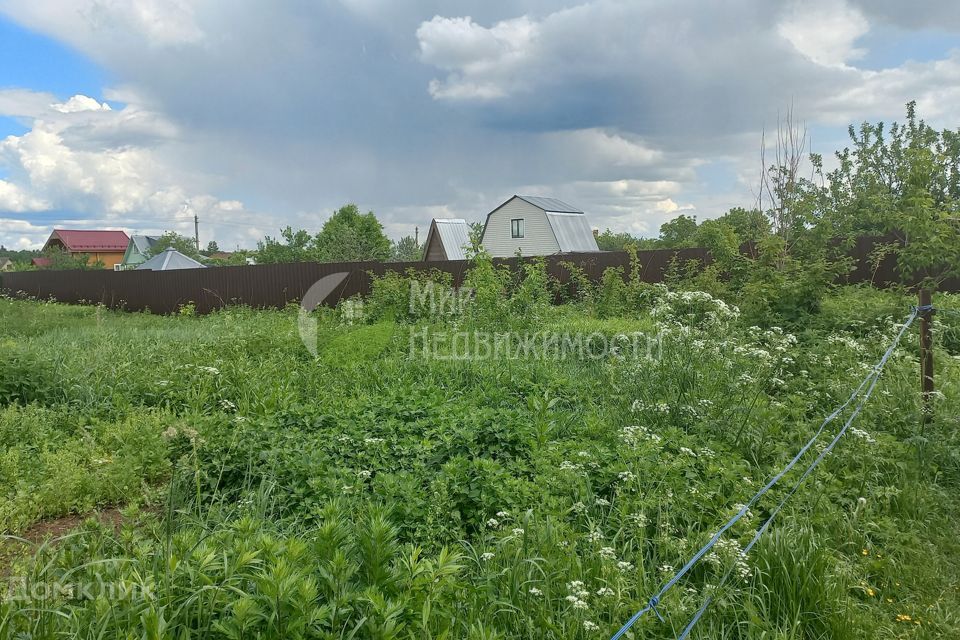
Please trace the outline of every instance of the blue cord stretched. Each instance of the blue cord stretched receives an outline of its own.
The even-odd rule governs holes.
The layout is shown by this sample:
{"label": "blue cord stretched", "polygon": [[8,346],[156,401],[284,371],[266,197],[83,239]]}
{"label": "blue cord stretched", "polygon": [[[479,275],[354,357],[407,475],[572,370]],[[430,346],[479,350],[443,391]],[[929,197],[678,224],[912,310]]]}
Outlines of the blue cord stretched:
{"label": "blue cord stretched", "polygon": [[[711,538],[675,575],[662,586],[658,593],[649,600],[647,605],[633,616],[612,636],[610,640],[619,640],[646,612],[653,610],[662,621],[662,617],[656,607],[662,598],[719,540],[725,532],[744,516],[751,507],[790,471],[819,438],[827,426],[860,395],[864,388],[869,384],[867,393],[839,434],[843,434],[854,417],[859,414],[863,404],[870,395],[883,368],[909,326],[913,323],[920,311],[915,307],[898,334],[881,359],[872,369],[846,401],[826,418],[815,433],[787,465],[771,479],[729,520]],[[702,613],[699,611],[689,629]],[[839,436],[834,441],[826,451],[832,448]],[[804,479],[812,469],[808,469]]]}
{"label": "blue cord stretched", "polygon": [[[918,311],[914,310],[901,329],[879,362],[869,374],[868,379],[872,378],[866,392],[862,397],[842,428],[827,446],[807,468],[791,489],[773,510],[767,519],[756,532],[750,542],[744,548],[742,553],[745,557],[768,529],[774,519],[787,502],[796,492],[805,480],[833,449],[859,414],[871,396],[882,371],[906,331],[918,315]],[[677,640],[685,640],[711,603],[713,598],[709,595],[679,636]],[[733,566],[722,577],[716,588],[718,590],[723,586],[732,574]]]}

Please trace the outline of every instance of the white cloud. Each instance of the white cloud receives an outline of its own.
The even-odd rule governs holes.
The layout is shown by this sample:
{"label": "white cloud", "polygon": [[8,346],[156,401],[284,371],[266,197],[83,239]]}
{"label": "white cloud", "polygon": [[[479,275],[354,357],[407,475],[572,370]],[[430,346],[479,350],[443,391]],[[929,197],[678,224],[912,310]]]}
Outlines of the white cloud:
{"label": "white cloud", "polygon": [[548,148],[555,147],[555,151],[561,153],[576,154],[586,164],[609,168],[621,168],[625,167],[636,168],[647,166],[662,159],[664,154],[660,150],[649,147],[643,141],[636,137],[595,128],[570,131],[562,131],[545,134]]}
{"label": "white cloud", "polygon": [[[431,21],[422,23],[416,33],[419,42],[420,58],[423,62],[452,72],[445,80],[433,79],[429,85],[429,91],[435,98],[458,99],[478,98],[489,99],[504,97],[514,88],[503,84],[521,85],[523,79],[518,75],[510,78],[512,70],[519,70],[530,55],[538,33],[538,26],[525,16],[499,22],[488,28],[480,26],[469,17],[446,18],[436,15]],[[495,76],[496,81],[483,79],[486,75]]]}
{"label": "white cloud", "polygon": [[111,107],[106,103],[101,103],[94,99],[83,95],[73,95],[70,99],[63,103],[56,103],[51,105],[51,108],[61,113],[74,113],[86,111],[110,111]]}
{"label": "white cloud", "polygon": [[861,58],[867,52],[854,46],[857,39],[869,32],[869,23],[858,9],[850,7],[842,0],[819,0],[812,2],[796,0],[792,4],[784,18],[777,26],[777,32],[788,41],[802,54],[817,64],[836,67],[845,67],[849,62]]}
{"label": "white cloud", "polygon": [[865,114],[871,114],[873,118],[903,118],[904,103],[916,99],[919,114],[929,121],[933,120],[955,128],[960,120],[960,48],[945,59],[922,63],[909,62],[899,67],[873,71],[855,71],[856,78],[840,91],[823,99],[818,108],[819,115],[822,121],[840,125],[865,120]]}
{"label": "white cloud", "polygon": [[[222,200],[208,194],[194,191],[196,177],[178,171],[165,155],[166,145],[177,144],[177,128],[162,117],[131,104],[117,111],[87,96],[77,95],[62,103],[43,103],[47,95],[0,91],[0,114],[6,110],[32,116],[31,128],[21,135],[12,135],[0,141],[0,164],[9,174],[0,184],[0,211],[17,212],[61,210],[91,217],[92,226],[117,226],[155,231],[175,229],[181,232],[192,232],[192,216],[195,211],[204,218],[205,224],[230,223],[236,218],[250,215],[238,199]],[[250,230],[258,227],[247,218],[242,219]],[[238,231],[223,235],[248,237]],[[183,211],[186,202],[190,212]]]}
{"label": "white cloud", "polygon": [[0,244],[8,248],[20,250],[40,248],[49,236],[51,229],[41,225],[35,225],[26,220],[0,217],[0,236],[3,240]]}
{"label": "white cloud", "polygon": [[0,115],[13,117],[32,116],[45,112],[55,100],[55,97],[51,94],[24,89],[14,88],[0,89]]}
{"label": "white cloud", "polygon": [[0,211],[5,211],[21,213],[31,211],[41,211],[49,208],[49,203],[41,199],[35,197],[27,193],[14,183],[4,180],[0,180]]}
{"label": "white cloud", "polygon": [[200,42],[206,36],[196,21],[196,9],[208,3],[185,0],[80,0],[65,3],[61,0],[31,0],[27,2],[12,0],[0,0],[0,11],[14,14],[22,22],[83,49],[117,50],[129,46],[147,47],[159,49],[180,46]]}

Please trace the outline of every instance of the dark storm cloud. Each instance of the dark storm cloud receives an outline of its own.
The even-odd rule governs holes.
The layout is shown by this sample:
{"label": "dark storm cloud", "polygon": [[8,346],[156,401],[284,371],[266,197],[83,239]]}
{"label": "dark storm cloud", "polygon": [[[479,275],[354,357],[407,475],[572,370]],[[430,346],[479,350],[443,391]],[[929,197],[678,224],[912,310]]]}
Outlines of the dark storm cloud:
{"label": "dark storm cloud", "polygon": [[[90,2],[66,12],[57,0],[0,1],[0,8],[19,21],[66,41],[107,68],[116,82],[109,97],[162,117],[177,134],[154,152],[156,158],[223,199],[243,199],[257,228],[273,230],[289,221],[316,228],[332,207],[349,200],[377,210],[397,233],[428,222],[432,211],[476,217],[522,187],[559,192],[595,212],[596,222],[654,229],[679,206],[713,201],[696,178],[696,167],[707,161],[729,163],[732,173],[754,161],[761,127],[771,127],[790,104],[802,118],[837,123],[854,111],[865,118],[901,110],[904,86],[914,93],[941,91],[936,80],[951,75],[956,59],[940,70],[927,66],[896,82],[856,70],[856,41],[873,20],[892,22],[904,28],[953,24],[954,2],[928,3],[909,16],[892,3],[691,2],[467,2],[359,0],[271,4],[252,2],[186,4],[177,0],[137,0],[119,5]],[[121,145],[125,129],[101,125],[98,131],[69,130],[77,146]],[[746,202],[752,197],[745,185],[730,185]],[[155,144],[152,124],[137,144]],[[634,225],[629,216],[650,218]]]}

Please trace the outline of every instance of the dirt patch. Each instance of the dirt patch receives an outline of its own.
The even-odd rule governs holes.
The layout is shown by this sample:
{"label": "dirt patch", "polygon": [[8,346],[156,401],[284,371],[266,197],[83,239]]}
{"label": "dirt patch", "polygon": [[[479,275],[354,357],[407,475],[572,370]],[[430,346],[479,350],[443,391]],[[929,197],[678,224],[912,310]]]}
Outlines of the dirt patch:
{"label": "dirt patch", "polygon": [[73,514],[57,518],[42,520],[29,527],[20,537],[36,544],[65,535],[79,527],[90,518],[94,518],[101,523],[118,531],[122,522],[122,516],[118,508],[108,508],[81,515]]}
{"label": "dirt patch", "polygon": [[56,518],[45,519],[32,525],[16,537],[27,541],[12,539],[0,539],[0,576],[5,575],[12,560],[16,557],[30,552],[31,548],[44,542],[60,538],[70,533],[83,525],[88,519],[93,518],[102,524],[116,531],[120,530],[123,519],[119,508],[108,508],[83,514],[72,514]]}

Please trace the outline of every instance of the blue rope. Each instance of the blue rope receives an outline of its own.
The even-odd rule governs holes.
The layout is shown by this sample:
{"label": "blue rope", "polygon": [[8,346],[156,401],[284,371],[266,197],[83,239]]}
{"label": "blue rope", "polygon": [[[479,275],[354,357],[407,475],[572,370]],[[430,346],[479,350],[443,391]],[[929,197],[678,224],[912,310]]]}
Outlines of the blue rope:
{"label": "blue rope", "polygon": [[[872,381],[875,385],[875,378],[886,363],[902,336],[918,315],[918,311],[915,307],[895,339],[879,363],[877,363],[847,400],[824,420],[816,432],[787,465],[764,485],[731,519],[727,521],[709,541],[668,581],[663,585],[658,593],[650,599],[647,605],[633,616],[612,636],[610,640],[618,640],[648,611],[653,610],[662,622],[663,619],[656,607],[664,595],[716,544],[725,532],[744,516],[751,507],[790,471],[819,438],[827,426],[860,395],[861,391]],[[872,393],[872,383],[868,392]],[[860,412],[858,408],[854,415]]]}
{"label": "blue rope", "polygon": [[[860,413],[871,396],[883,369],[906,331],[916,318],[919,311],[915,309],[901,328],[899,332],[879,362],[868,375],[868,379],[872,378],[866,392],[862,397],[842,428],[827,446],[807,468],[790,490],[773,510],[768,518],[757,531],[749,543],[744,548],[742,553],[745,557],[768,529],[774,519],[787,502],[796,492],[805,480],[833,449]],[[712,601],[712,596],[708,596],[678,638],[678,640],[685,640]],[[723,586],[732,574],[732,566],[722,578],[716,587],[717,591]]]}

